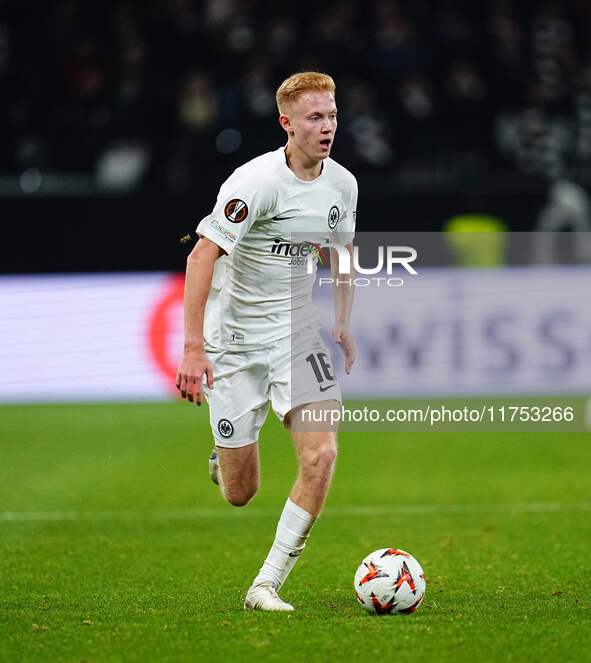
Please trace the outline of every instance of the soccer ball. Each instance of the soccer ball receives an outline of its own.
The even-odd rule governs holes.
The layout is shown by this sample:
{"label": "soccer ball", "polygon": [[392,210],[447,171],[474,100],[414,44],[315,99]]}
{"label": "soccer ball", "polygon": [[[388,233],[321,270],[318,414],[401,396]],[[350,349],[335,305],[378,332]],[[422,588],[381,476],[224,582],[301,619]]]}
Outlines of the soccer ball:
{"label": "soccer ball", "polygon": [[384,548],[376,551],[367,556],[359,566],[355,575],[354,584],[356,595],[360,604],[371,614],[410,614],[420,605],[425,593],[425,582],[423,570],[417,560],[407,552],[394,548]]}

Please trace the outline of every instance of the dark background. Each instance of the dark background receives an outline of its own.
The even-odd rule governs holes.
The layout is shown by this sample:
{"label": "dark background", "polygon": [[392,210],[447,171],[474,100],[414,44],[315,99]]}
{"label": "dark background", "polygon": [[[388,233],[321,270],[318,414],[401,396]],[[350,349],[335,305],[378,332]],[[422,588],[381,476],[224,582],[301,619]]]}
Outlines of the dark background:
{"label": "dark background", "polygon": [[230,0],[193,0],[0,2],[0,216],[3,234],[1,272],[19,272],[160,269],[182,269],[190,246],[178,243],[212,207],[220,184],[240,163],[284,143],[273,96],[280,81],[296,71],[311,69],[329,72],[336,81],[340,124],[332,156],[357,175],[360,190],[358,225],[359,230],[441,230],[449,218],[462,213],[488,213],[501,218],[510,230],[534,230],[554,182],[567,180],[586,192],[591,181],[591,7],[583,0],[553,3],[492,0],[479,3],[440,0],[399,2],[375,0],[312,4]]}

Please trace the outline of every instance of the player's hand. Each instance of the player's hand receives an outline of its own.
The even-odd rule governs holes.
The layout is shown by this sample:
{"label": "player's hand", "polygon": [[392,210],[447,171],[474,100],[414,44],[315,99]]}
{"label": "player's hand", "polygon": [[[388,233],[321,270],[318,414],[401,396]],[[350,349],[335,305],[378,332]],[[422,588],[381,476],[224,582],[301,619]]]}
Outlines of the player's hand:
{"label": "player's hand", "polygon": [[345,359],[345,370],[346,374],[350,374],[354,362],[356,357],[356,350],[354,338],[348,328],[340,324],[335,324],[332,331],[333,338],[343,352]]}
{"label": "player's hand", "polygon": [[214,383],[212,366],[208,359],[204,350],[193,350],[189,351],[185,351],[181,360],[177,371],[176,384],[177,389],[179,389],[181,396],[191,402],[196,402],[199,407],[203,401],[203,390],[202,383],[203,377],[205,374],[208,387],[213,390],[213,383]]}

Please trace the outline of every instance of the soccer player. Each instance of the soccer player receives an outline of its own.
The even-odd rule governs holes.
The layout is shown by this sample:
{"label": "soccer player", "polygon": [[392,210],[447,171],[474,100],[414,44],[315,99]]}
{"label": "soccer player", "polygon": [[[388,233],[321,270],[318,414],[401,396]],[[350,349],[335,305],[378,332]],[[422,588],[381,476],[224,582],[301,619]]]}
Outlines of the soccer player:
{"label": "soccer player", "polygon": [[[215,445],[210,462],[210,474],[230,504],[244,506],[255,496],[259,485],[259,433],[271,405],[277,416],[290,430],[299,461],[299,473],[281,515],[272,547],[246,596],[244,608],[268,610],[294,610],[277,594],[305,546],[310,530],[321,509],[331,481],[337,451],[335,427],[298,426],[305,408],[326,412],[340,407],[340,391],[316,319],[309,314],[315,267],[310,275],[305,263],[324,255],[316,241],[329,241],[337,232],[350,238],[345,244],[351,255],[357,198],[357,182],[352,174],[329,157],[337,126],[334,82],[330,76],[314,72],[294,74],[283,82],[276,93],[280,124],[287,133],[287,145],[257,157],[235,170],[222,186],[212,213],[201,221],[196,229],[200,238],[188,258],[184,300],[185,344],[175,383],[183,398],[201,405],[205,393]],[[344,353],[346,374],[350,372],[355,358],[355,342],[349,328],[353,289],[344,277],[334,286],[335,322],[331,335]],[[336,250],[330,266],[335,275]]]}

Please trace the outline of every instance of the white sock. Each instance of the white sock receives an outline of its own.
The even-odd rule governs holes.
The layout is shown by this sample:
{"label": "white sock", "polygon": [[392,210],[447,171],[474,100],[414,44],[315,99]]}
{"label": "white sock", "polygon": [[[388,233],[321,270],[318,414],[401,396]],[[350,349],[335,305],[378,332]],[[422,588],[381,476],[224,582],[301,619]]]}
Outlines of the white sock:
{"label": "white sock", "polygon": [[278,590],[281,587],[297,561],[306,544],[307,538],[316,518],[293,502],[288,497],[277,527],[275,539],[265,561],[253,583],[272,582]]}

